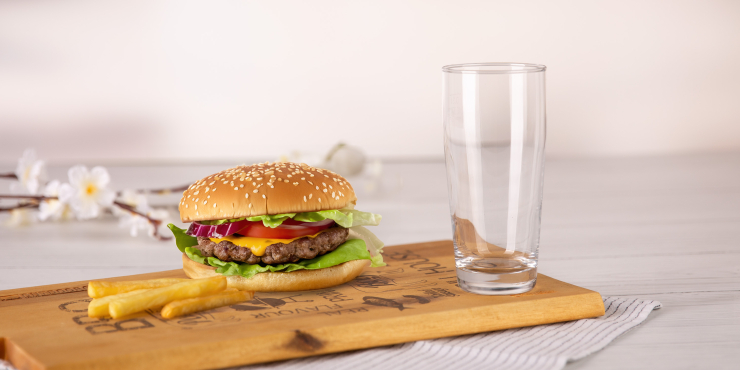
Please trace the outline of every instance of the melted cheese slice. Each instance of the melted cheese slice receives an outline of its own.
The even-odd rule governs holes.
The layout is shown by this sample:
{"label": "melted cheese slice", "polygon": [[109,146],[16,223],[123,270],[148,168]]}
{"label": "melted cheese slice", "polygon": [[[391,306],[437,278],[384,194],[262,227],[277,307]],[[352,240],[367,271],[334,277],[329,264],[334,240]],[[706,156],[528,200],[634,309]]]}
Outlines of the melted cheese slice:
{"label": "melted cheese slice", "polygon": [[268,246],[273,244],[280,243],[287,244],[295,240],[306,237],[314,238],[320,234],[321,232],[311,235],[302,236],[290,239],[281,239],[261,238],[231,235],[220,238],[209,238],[212,242],[219,243],[222,241],[228,241],[240,247],[249,248],[254,255],[259,256],[263,256],[265,253]]}

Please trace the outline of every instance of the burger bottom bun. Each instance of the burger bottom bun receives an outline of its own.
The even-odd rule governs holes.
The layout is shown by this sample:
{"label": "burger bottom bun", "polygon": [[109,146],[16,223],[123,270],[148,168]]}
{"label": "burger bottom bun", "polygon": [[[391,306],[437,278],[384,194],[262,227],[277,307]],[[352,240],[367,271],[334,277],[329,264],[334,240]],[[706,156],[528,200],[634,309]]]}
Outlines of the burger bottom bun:
{"label": "burger bottom bun", "polygon": [[[259,273],[250,278],[239,276],[226,276],[229,287],[241,290],[261,292],[283,292],[322,289],[342,284],[352,280],[362,273],[371,261],[362,259],[350,261],[328,268],[312,270],[299,270],[287,273],[283,272],[267,272]],[[205,265],[192,260],[183,254],[183,270],[188,277],[195,279],[222,275],[217,273],[215,267]]]}

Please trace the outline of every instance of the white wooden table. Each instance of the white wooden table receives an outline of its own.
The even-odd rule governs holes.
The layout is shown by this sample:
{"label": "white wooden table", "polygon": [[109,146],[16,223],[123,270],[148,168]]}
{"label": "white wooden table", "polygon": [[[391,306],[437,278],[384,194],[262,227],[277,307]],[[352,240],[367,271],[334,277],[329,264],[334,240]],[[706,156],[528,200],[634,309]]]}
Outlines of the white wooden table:
{"label": "white wooden table", "polygon": [[[643,325],[621,337],[597,354],[568,365],[568,369],[677,369],[740,368],[740,153],[729,154],[662,157],[658,158],[547,160],[539,271],[555,278],[598,291],[605,296],[634,296],[662,301],[664,308],[653,313]],[[0,228],[0,290],[39,285],[134,274],[180,268],[180,254],[172,242],[159,242],[143,236],[132,238],[110,217],[103,220],[60,224],[46,223],[20,229]],[[353,180],[359,197],[358,208],[384,215],[383,224],[373,230],[389,245],[451,238],[444,164],[440,162],[400,162],[386,161],[383,180],[374,192],[367,177]],[[108,166],[115,188],[163,187],[188,183],[236,163],[203,166]],[[50,178],[66,179],[66,168],[50,168]],[[151,200],[164,204],[175,204],[177,196]]]}

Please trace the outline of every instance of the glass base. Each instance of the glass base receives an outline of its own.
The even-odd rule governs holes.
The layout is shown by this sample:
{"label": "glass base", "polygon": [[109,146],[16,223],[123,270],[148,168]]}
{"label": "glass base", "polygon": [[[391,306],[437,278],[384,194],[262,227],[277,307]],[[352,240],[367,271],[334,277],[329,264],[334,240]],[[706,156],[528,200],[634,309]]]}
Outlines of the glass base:
{"label": "glass base", "polygon": [[514,272],[500,273],[481,272],[467,269],[462,269],[458,267],[457,271],[458,283],[459,287],[466,291],[477,294],[486,295],[509,295],[525,293],[531,290],[536,284],[537,271],[536,267],[518,270]]}

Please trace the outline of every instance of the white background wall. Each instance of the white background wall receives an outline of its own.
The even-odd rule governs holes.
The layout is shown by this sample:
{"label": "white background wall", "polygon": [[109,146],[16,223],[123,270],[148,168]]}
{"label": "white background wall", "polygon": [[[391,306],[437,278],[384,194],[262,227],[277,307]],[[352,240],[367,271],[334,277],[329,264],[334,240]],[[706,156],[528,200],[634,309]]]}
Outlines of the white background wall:
{"label": "white background wall", "polygon": [[504,60],[547,64],[548,154],[558,156],[620,156],[740,150],[740,1],[399,1],[157,1],[6,1],[0,2],[0,162],[14,162],[25,147],[34,146],[41,156],[53,162],[131,160],[210,160],[275,156],[295,150],[320,153],[339,140],[361,146],[369,155],[388,157],[442,157],[441,118],[442,64]]}

